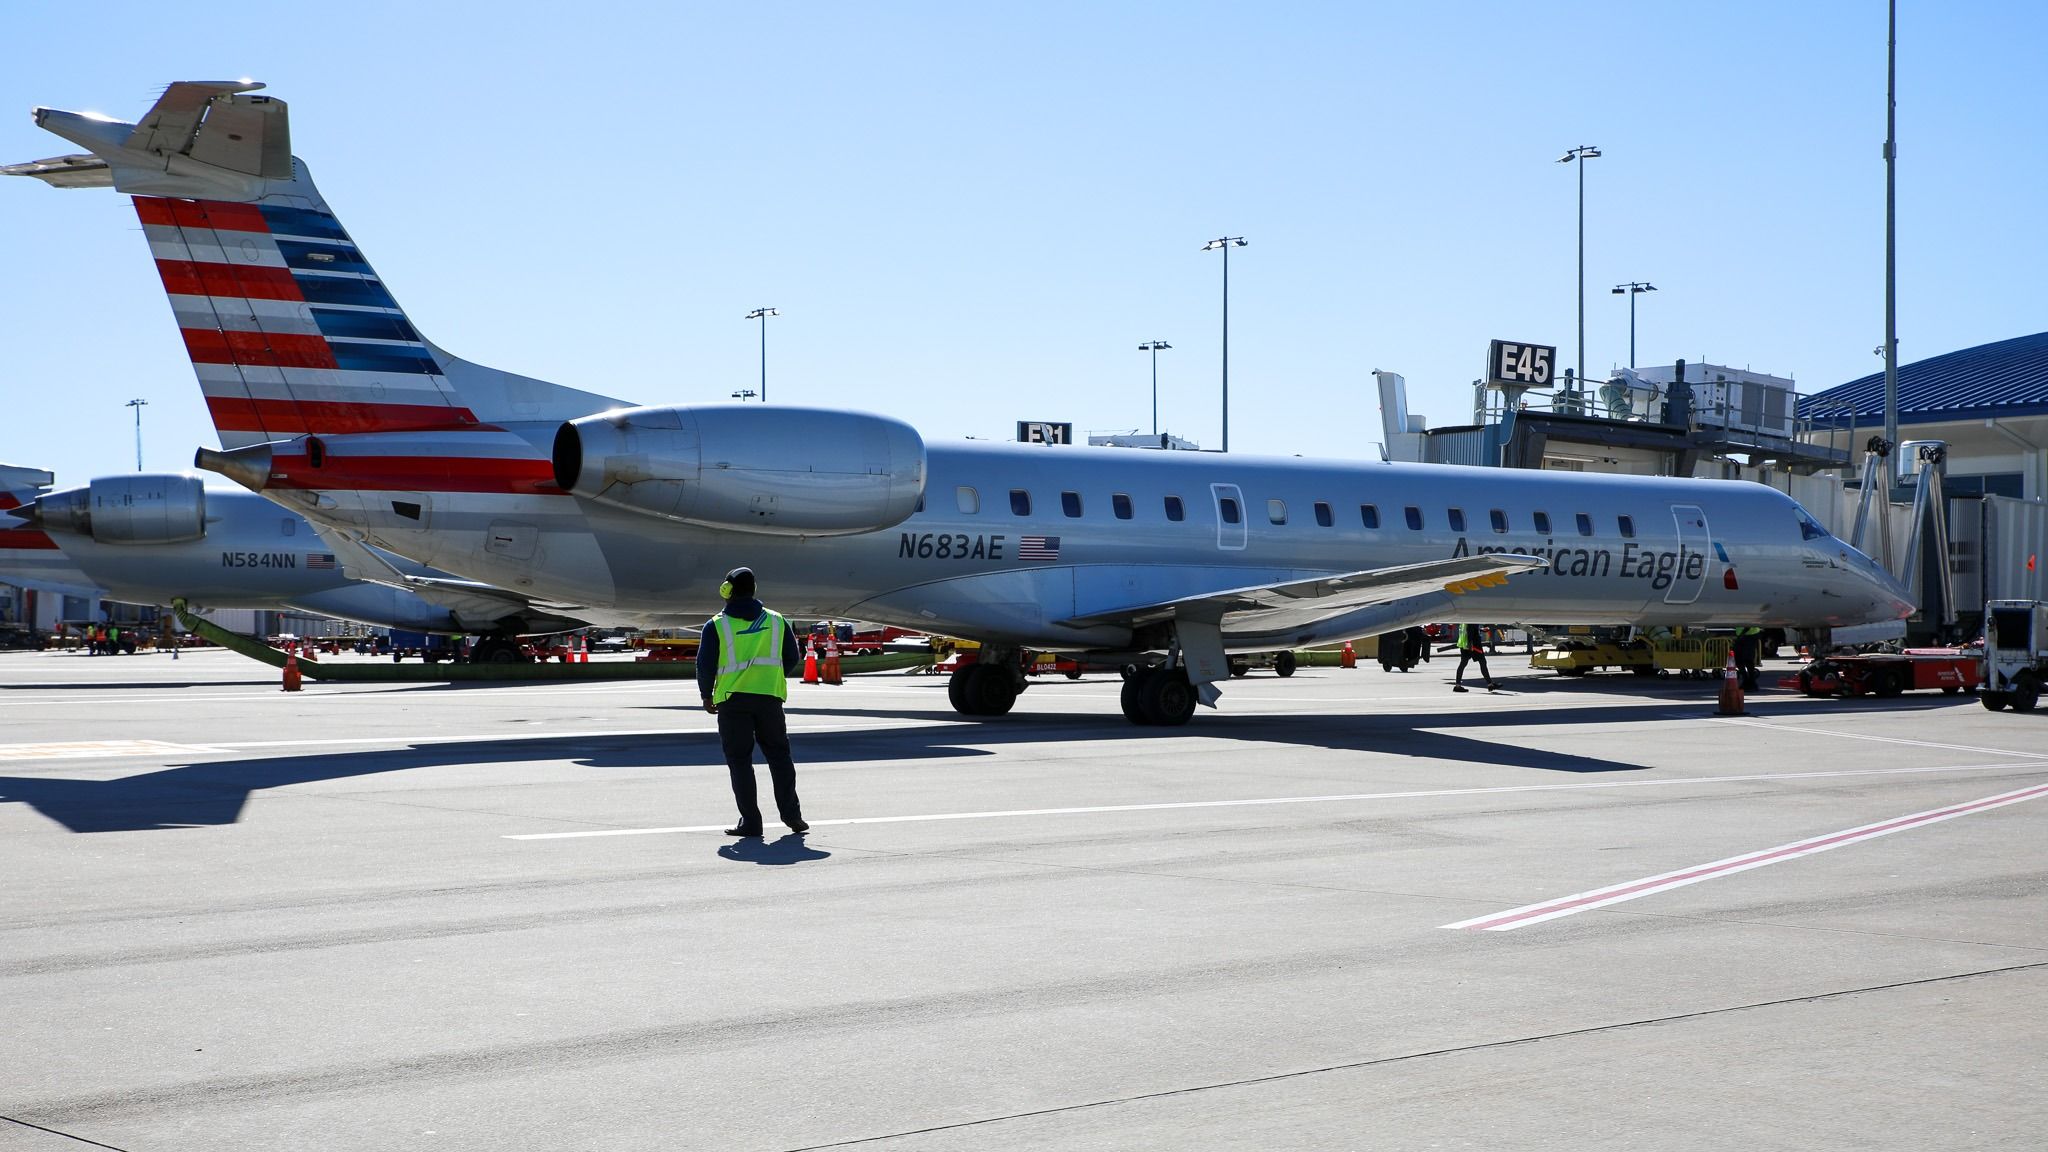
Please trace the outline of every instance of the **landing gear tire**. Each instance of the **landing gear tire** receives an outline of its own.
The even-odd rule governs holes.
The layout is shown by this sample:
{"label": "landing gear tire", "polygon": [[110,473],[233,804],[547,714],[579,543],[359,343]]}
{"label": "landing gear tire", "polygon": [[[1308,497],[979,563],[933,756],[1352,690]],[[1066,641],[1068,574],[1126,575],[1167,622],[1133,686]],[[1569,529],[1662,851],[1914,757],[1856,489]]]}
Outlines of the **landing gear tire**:
{"label": "landing gear tire", "polygon": [[2006,693],[2000,692],[1982,692],[1979,698],[1982,705],[1988,710],[1995,711],[2002,711],[2008,707],[2011,702],[2010,696]]}
{"label": "landing gear tire", "polygon": [[1297,656],[1291,651],[1283,651],[1276,655],[1274,662],[1274,669],[1277,675],[1283,678],[1290,677],[1294,674],[1298,665]]}
{"label": "landing gear tire", "polygon": [[2028,712],[2034,710],[2039,701],[2040,693],[2040,682],[2032,671],[2024,671],[2015,676],[2010,697],[2010,703],[2015,712]]}
{"label": "landing gear tire", "polygon": [[1241,678],[1249,674],[1250,668],[1248,663],[1233,661],[1228,666],[1230,676],[1234,678]]}
{"label": "landing gear tire", "polygon": [[999,716],[1007,714],[1013,707],[1019,691],[1006,667],[975,665],[979,672],[969,683],[963,693],[973,706],[973,714],[984,716]]}
{"label": "landing gear tire", "polygon": [[1139,703],[1148,723],[1161,726],[1184,726],[1193,715],[1197,701],[1196,693],[1183,668],[1153,668],[1139,683]]}
{"label": "landing gear tire", "polygon": [[1120,704],[1125,717],[1135,725],[1148,726],[1153,723],[1146,713],[1143,706],[1143,687],[1145,680],[1142,676],[1125,679],[1120,692]]}
{"label": "landing gear tire", "polygon": [[958,668],[949,676],[947,691],[949,702],[956,712],[965,715],[971,715],[967,686],[979,665],[969,664]]}
{"label": "landing gear tire", "polygon": [[469,662],[474,664],[478,663],[506,665],[526,662],[526,655],[516,640],[505,636],[489,636],[480,640],[472,651]]}

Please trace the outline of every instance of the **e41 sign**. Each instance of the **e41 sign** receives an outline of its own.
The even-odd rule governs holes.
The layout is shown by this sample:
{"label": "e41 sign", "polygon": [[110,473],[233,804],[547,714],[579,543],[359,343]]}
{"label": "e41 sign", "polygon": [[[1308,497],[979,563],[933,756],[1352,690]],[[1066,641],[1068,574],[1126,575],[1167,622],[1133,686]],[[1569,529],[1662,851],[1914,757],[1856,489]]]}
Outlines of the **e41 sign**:
{"label": "e41 sign", "polygon": [[1550,346],[1495,340],[1490,343],[1486,376],[1488,383],[1530,386],[1546,386],[1552,383],[1556,349]]}
{"label": "e41 sign", "polygon": [[1072,422],[1017,421],[1017,440],[1027,443],[1073,444],[1073,427]]}

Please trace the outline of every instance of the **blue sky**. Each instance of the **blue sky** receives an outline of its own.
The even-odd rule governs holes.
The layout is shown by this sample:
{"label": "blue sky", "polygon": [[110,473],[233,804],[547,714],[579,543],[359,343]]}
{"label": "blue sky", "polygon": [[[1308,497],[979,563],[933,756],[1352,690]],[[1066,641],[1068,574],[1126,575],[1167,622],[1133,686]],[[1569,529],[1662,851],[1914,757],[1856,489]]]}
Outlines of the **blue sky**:
{"label": "blue sky", "polygon": [[[291,105],[295,151],[419,328],[443,347],[481,362],[645,403],[721,403],[760,374],[756,305],[781,308],[768,330],[768,388],[776,402],[854,406],[906,417],[931,437],[1009,437],[1016,419],[1069,420],[1092,431],[1150,428],[1150,363],[1138,343],[1161,338],[1159,401],[1164,427],[1213,448],[1219,441],[1220,271],[1209,237],[1247,236],[1230,260],[1232,450],[1363,458],[1381,437],[1371,369],[1403,372],[1414,408],[1437,426],[1463,422],[1488,339],[1548,342],[1575,361],[1575,172],[1555,157],[1582,142],[1604,150],[1587,170],[1587,366],[1595,377],[1628,358],[1628,306],[1611,285],[1647,279],[1661,291],[1639,298],[1639,361],[1706,360],[1791,375],[1812,392],[1875,370],[1882,328],[1885,5],[1866,3],[1577,4],[658,5],[391,4],[223,9],[185,20],[161,5],[34,6],[10,17],[11,67],[0,78],[0,161],[72,151],[29,121],[33,104],[137,117],[167,81],[253,76]],[[1904,361],[2043,329],[2044,100],[2036,66],[2048,7],[1906,0],[1901,15],[1899,334]],[[0,460],[56,468],[63,483],[134,467],[130,398],[145,397],[146,465],[181,468],[212,430],[126,198],[0,181],[0,310],[8,326]]]}

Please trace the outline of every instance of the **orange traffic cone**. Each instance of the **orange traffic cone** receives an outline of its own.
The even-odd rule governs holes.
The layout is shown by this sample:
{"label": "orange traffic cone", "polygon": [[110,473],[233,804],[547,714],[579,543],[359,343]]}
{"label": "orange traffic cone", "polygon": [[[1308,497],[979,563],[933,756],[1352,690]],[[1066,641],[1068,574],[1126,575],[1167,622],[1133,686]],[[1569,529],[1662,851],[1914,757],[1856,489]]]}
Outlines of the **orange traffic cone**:
{"label": "orange traffic cone", "polygon": [[288,649],[286,662],[283,667],[282,682],[282,691],[289,692],[301,692],[302,674],[297,661],[296,649]]}
{"label": "orange traffic cone", "polygon": [[816,684],[820,682],[819,671],[819,665],[815,643],[807,644],[802,680],[806,684]]}
{"label": "orange traffic cone", "polygon": [[579,633],[577,637],[577,648],[575,660],[579,664],[588,662],[588,651],[587,634]]}
{"label": "orange traffic cone", "polygon": [[1744,708],[1744,696],[1739,675],[1731,651],[1726,661],[1717,714],[1721,716],[1739,716],[1746,715]]}
{"label": "orange traffic cone", "polygon": [[1357,668],[1356,656],[1351,642],[1347,640],[1344,644],[1341,652],[1340,663],[1340,668]]}
{"label": "orange traffic cone", "polygon": [[830,685],[842,685],[839,653],[836,637],[828,635],[827,648],[822,675],[822,682]]}

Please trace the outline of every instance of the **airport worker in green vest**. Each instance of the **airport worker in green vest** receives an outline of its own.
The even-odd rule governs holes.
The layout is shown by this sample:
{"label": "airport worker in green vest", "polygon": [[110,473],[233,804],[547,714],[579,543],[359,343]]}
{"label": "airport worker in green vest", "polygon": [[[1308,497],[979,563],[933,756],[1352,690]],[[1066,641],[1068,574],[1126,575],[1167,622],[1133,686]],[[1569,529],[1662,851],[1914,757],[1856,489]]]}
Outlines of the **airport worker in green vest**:
{"label": "airport worker in green vest", "polygon": [[779,818],[793,834],[805,832],[784,715],[788,679],[797,675],[800,658],[795,635],[787,621],[755,599],[756,581],[752,570],[741,566],[727,573],[719,590],[726,606],[703,627],[697,659],[697,677],[705,710],[717,716],[719,732],[739,813],[738,823],[725,834],[741,837],[760,837],[764,832],[751,756],[757,743],[767,761]]}
{"label": "airport worker in green vest", "polygon": [[1456,643],[1460,657],[1454,677],[1453,692],[1467,692],[1463,679],[1467,664],[1476,660],[1484,687],[1491,691],[1499,687],[1490,674],[1486,660],[1484,630],[1480,624],[1458,624],[1456,634]]}

